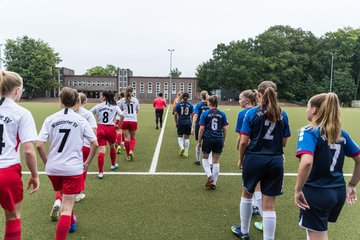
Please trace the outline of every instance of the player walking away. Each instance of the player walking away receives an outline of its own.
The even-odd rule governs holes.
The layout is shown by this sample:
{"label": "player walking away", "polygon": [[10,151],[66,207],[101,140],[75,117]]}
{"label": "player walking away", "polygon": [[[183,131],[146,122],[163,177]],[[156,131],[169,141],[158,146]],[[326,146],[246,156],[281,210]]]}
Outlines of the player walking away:
{"label": "player walking away", "polygon": [[189,101],[188,103],[189,94],[187,93],[183,93],[182,96],[182,101],[181,101],[176,104],[175,111],[175,121],[177,128],[178,142],[180,149],[180,156],[188,157],[188,152],[190,144],[189,135],[191,135],[191,127],[192,125],[191,118],[193,111],[193,106]]}
{"label": "player walking away", "polygon": [[[194,133],[195,137],[195,140],[198,141],[198,135],[200,126],[199,125],[200,117],[203,112],[209,109],[207,102],[208,97],[208,92],[206,91],[202,91],[200,94],[200,96],[201,102],[197,103],[194,109],[193,119],[192,122],[191,132],[192,136]],[[200,165],[200,159],[201,149],[196,146],[196,158],[195,163],[196,165]],[[209,154],[209,160],[212,155],[213,154]],[[211,163],[209,164],[212,164],[212,160]]]}
{"label": "player walking away", "polygon": [[[118,127],[116,131],[117,133],[116,138],[116,142],[115,146],[117,151],[117,154],[120,154],[122,150],[126,149],[125,148],[124,144],[124,140],[125,138],[123,133],[121,127],[119,129]],[[115,97],[116,102],[117,102],[126,96],[124,92],[120,92],[120,94],[116,94],[114,95],[118,97]],[[117,115],[116,116],[115,126],[119,126],[118,125],[120,121],[120,117],[121,116]]]}
{"label": "player walking away", "polygon": [[114,99],[114,95],[112,91],[107,91],[102,93],[101,99],[101,103],[93,107],[90,111],[91,112],[96,115],[98,120],[97,137],[99,145],[98,162],[98,172],[99,170],[98,178],[102,179],[104,175],[103,173],[104,169],[104,161],[106,149],[107,142],[109,143],[110,147],[111,170],[115,170],[119,167],[116,161],[116,150],[114,144],[116,141],[116,128],[114,124],[115,119],[116,115],[120,116],[119,124],[117,128],[121,125],[124,115],[117,105]]}
{"label": "player walking away", "polygon": [[[73,208],[76,196],[83,190],[84,181],[83,172],[86,172],[96,152],[98,145],[94,132],[87,120],[74,112],[72,108],[78,103],[79,99],[78,92],[74,89],[64,87],[61,91],[59,96],[62,110],[46,118],[44,122],[38,137],[37,146],[38,152],[44,163],[46,172],[53,186],[53,190],[62,192],[62,202],[60,212],[60,218],[57,226],[55,240],[61,240],[66,239],[68,232],[76,232],[76,217],[73,213]],[[85,164],[82,159],[82,153],[78,143],[83,144],[85,137],[90,143],[90,152]],[[50,141],[48,154],[46,154],[44,143]]]}
{"label": "player walking away", "polygon": [[182,100],[182,96],[183,92],[182,91],[178,91],[176,96],[173,102],[172,107],[173,115],[175,114],[175,110],[177,103],[181,101]]}
{"label": "player walking away", "polygon": [[160,122],[160,128],[162,128],[163,112],[165,107],[167,107],[166,101],[163,98],[163,94],[161,93],[160,92],[157,98],[156,97],[153,103],[153,107],[155,108],[156,126],[156,129],[158,129],[158,122]]}
{"label": "player walking away", "polygon": [[27,185],[28,190],[32,185],[31,194],[37,191],[40,185],[38,176],[36,155],[33,143],[36,139],[37,135],[35,123],[32,114],[26,109],[17,104],[21,97],[23,90],[23,80],[18,74],[13,72],[0,70],[0,205],[4,210],[6,223],[4,238],[6,240],[21,240],[21,228],[20,209],[23,197],[23,185],[21,177],[21,170],[19,148],[21,142],[25,161],[31,173],[31,176]]}
{"label": "player walking away", "polygon": [[[220,157],[222,150],[224,146],[226,135],[226,127],[228,123],[225,113],[217,109],[218,105],[218,100],[217,96],[209,96],[208,101],[209,109],[202,113],[199,122],[200,126],[198,139],[197,146],[202,149],[203,155],[202,164],[203,162],[203,167],[207,176],[207,181],[205,186],[212,189],[216,189],[217,180],[220,173]],[[208,157],[211,151],[212,152],[213,158],[213,166],[211,171],[211,166],[208,161]]]}
{"label": "player walking away", "polygon": [[276,226],[275,197],[283,193],[283,177],[284,173],[283,160],[283,151],[290,133],[287,116],[285,112],[281,110],[276,98],[276,85],[270,81],[262,81],[258,87],[258,93],[259,105],[249,110],[245,116],[241,129],[241,136],[239,148],[240,156],[238,164],[239,168],[243,165],[243,184],[242,195],[240,203],[240,211],[241,227],[232,225],[231,229],[234,234],[240,238],[245,239],[249,239],[249,234],[252,211],[252,197],[257,183],[260,182],[262,195],[263,219],[263,239],[274,239]]}
{"label": "player walking away", "polygon": [[[307,230],[307,239],[316,240],[323,240],[328,239],[328,222],[336,222],[345,201],[351,205],[356,201],[356,186],[360,179],[360,149],[345,131],[341,129],[340,107],[338,98],[335,93],[324,93],[313,96],[308,103],[306,113],[310,124],[299,131],[298,142],[296,156],[300,158],[300,162],[295,189],[295,203],[300,209],[299,225]],[[346,185],[343,174],[343,168],[345,156],[354,158],[355,164],[353,174],[347,185]]]}
{"label": "player walking away", "polygon": [[134,150],[136,142],[136,132],[138,125],[137,120],[137,116],[139,108],[140,108],[138,100],[136,98],[132,97],[133,89],[130,85],[126,89],[125,94],[125,98],[124,98],[117,102],[117,104],[124,113],[125,118],[121,126],[122,131],[124,132],[125,140],[126,159],[129,161],[134,159]]}

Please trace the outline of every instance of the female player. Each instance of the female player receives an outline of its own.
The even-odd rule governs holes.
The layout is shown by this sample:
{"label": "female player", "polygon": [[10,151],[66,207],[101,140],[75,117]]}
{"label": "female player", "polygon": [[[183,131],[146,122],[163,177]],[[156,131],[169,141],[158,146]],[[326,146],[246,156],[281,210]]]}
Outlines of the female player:
{"label": "female player", "polygon": [[[98,178],[101,179],[103,178],[104,162],[105,155],[107,142],[109,143],[110,147],[111,170],[114,170],[118,168],[118,164],[116,162],[116,150],[114,146],[116,139],[116,128],[119,128],[123,120],[124,116],[123,112],[119,108],[116,104],[114,99],[114,95],[112,91],[107,91],[102,93],[102,95],[100,99],[101,103],[93,107],[90,111],[97,116],[98,122],[97,137],[99,145],[98,162],[98,172],[99,170]],[[120,116],[119,126],[115,127],[114,123],[116,115]]]}
{"label": "female player", "polygon": [[[200,94],[200,96],[201,102],[197,103],[194,109],[194,112],[192,122],[191,132],[192,136],[194,133],[195,137],[195,140],[198,141],[198,135],[200,126],[199,125],[200,117],[203,112],[209,109],[207,102],[208,97],[208,92],[206,91],[202,91]],[[195,163],[196,165],[200,165],[200,157],[201,149],[196,146],[196,158]],[[211,155],[212,154],[209,154],[209,159]],[[213,162],[209,163],[212,164],[212,163]]]}
{"label": "female player", "polygon": [[262,195],[263,219],[263,239],[274,239],[276,226],[275,197],[282,194],[283,176],[284,172],[283,165],[283,147],[285,146],[290,133],[287,116],[285,112],[281,110],[276,98],[276,84],[270,81],[262,81],[258,87],[258,93],[259,105],[249,110],[245,116],[241,130],[241,136],[239,148],[240,156],[238,164],[239,168],[243,165],[243,184],[242,195],[240,203],[240,211],[241,227],[232,225],[231,229],[236,236],[243,239],[249,239],[249,234],[252,211],[252,196],[258,182],[260,182]]}
{"label": "female player", "polygon": [[189,101],[188,103],[189,94],[187,93],[183,93],[182,96],[182,101],[181,101],[176,104],[175,111],[175,121],[177,128],[178,142],[180,149],[180,156],[188,157],[188,152],[190,144],[189,135],[191,135],[191,127],[192,125],[191,120],[191,116],[193,112],[193,106]]}
{"label": "female player", "polygon": [[[226,127],[228,123],[225,113],[217,109],[218,105],[218,100],[217,96],[209,96],[208,101],[209,109],[202,113],[199,124],[200,126],[198,140],[197,144],[198,148],[202,148],[203,155],[202,164],[203,162],[203,167],[207,176],[207,181],[205,186],[212,189],[216,189],[216,185],[220,171],[220,157],[225,142],[226,134]],[[212,151],[213,159],[212,158],[213,164],[212,170],[207,158]]]}
{"label": "female player", "polygon": [[[82,117],[74,112],[72,108],[78,103],[79,99],[78,92],[74,89],[64,87],[59,94],[60,100],[61,110],[58,112],[46,118],[44,122],[38,137],[37,146],[38,152],[44,163],[46,172],[53,186],[54,190],[62,192],[62,202],[60,212],[60,218],[57,226],[55,239],[58,240],[66,239],[68,232],[76,232],[76,216],[72,213],[76,195],[80,193],[83,189],[84,181],[83,173],[86,172],[96,152],[98,145],[95,134],[89,123]],[[84,164],[82,157],[82,153],[78,143],[83,143],[86,138],[90,143],[90,152],[88,157]],[[49,140],[50,141],[49,152],[46,154],[44,143]]]}
{"label": "female player", "polygon": [[[295,189],[295,203],[300,209],[299,225],[307,230],[307,239],[316,240],[323,240],[328,239],[328,222],[336,222],[345,200],[351,205],[356,201],[356,186],[360,179],[360,149],[345,131],[341,129],[340,107],[338,98],[335,93],[324,93],[313,96],[308,103],[306,113],[310,124],[299,131],[298,144],[296,156],[300,158],[300,162]],[[352,157],[355,161],[354,169],[352,177],[346,186],[343,174],[344,156]]]}
{"label": "female player", "polygon": [[[121,128],[122,127],[118,128],[117,127],[116,133],[117,131],[116,140],[116,148],[117,154],[120,154],[122,152],[120,151],[125,149],[124,142],[124,140],[125,138]],[[116,102],[117,102],[126,96],[124,92],[120,92],[120,94],[117,94],[114,96],[118,95],[118,97],[115,97]],[[118,126],[120,121],[120,117],[118,114],[116,117],[115,126]]]}
{"label": "female player", "polygon": [[136,131],[138,126],[137,121],[137,116],[139,108],[140,108],[138,100],[136,98],[132,97],[133,89],[130,85],[126,89],[125,94],[125,98],[124,98],[117,102],[117,103],[120,108],[124,113],[124,120],[121,126],[122,131],[124,132],[125,140],[126,159],[129,160],[134,160],[134,150],[136,142]]}
{"label": "female player", "polygon": [[27,187],[28,189],[32,186],[31,194],[37,191],[40,185],[38,176],[36,155],[33,143],[37,137],[36,126],[32,114],[26,109],[17,104],[21,97],[23,90],[23,80],[18,74],[13,72],[0,70],[0,161],[0,206],[4,209],[6,222],[4,240],[21,240],[21,228],[20,209],[23,197],[23,186],[21,178],[21,170],[19,148],[19,143],[22,143],[22,147],[25,160],[31,174]]}

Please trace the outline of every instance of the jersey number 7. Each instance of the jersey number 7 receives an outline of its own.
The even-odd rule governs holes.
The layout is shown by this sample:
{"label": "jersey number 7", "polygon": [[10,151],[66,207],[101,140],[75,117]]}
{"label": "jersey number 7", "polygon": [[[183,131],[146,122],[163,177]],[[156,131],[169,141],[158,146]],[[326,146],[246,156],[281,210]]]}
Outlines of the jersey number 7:
{"label": "jersey number 7", "polygon": [[64,133],[64,136],[63,137],[59,148],[58,151],[60,153],[62,152],[64,147],[69,135],[71,129],[59,129],[59,133]]}

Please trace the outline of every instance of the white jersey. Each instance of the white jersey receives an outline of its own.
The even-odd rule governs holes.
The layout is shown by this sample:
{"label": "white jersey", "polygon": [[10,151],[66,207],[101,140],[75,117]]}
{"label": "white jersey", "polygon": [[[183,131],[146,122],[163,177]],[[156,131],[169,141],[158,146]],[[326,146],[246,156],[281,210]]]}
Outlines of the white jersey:
{"label": "white jersey", "polygon": [[38,141],[45,142],[50,138],[50,143],[48,157],[45,169],[47,175],[54,176],[73,176],[83,174],[83,161],[81,148],[85,138],[90,142],[97,140],[92,128],[85,118],[76,113],[71,109],[66,108],[46,118],[38,137]]}
{"label": "white jersey", "polygon": [[[97,124],[94,116],[90,111],[81,106],[76,112],[78,114],[86,119],[90,125],[92,129],[96,129],[97,128]],[[84,146],[89,147],[90,147],[90,143],[85,137],[84,139]]]}
{"label": "white jersey", "polygon": [[20,163],[19,147],[19,143],[32,142],[36,140],[37,134],[36,126],[32,115],[30,111],[18,105],[15,101],[10,98],[1,98],[0,103],[0,168],[6,168],[16,164]]}
{"label": "white jersey", "polygon": [[131,97],[130,102],[131,103],[127,104],[125,98],[120,99],[117,103],[117,104],[124,113],[124,121],[137,122],[137,113],[140,107],[137,99],[133,97]]}
{"label": "white jersey", "polygon": [[118,115],[122,116],[124,114],[117,105],[110,105],[105,103],[107,102],[103,102],[103,103],[98,104],[91,109],[90,112],[95,113],[98,119],[98,124],[109,125],[114,125],[115,116]]}

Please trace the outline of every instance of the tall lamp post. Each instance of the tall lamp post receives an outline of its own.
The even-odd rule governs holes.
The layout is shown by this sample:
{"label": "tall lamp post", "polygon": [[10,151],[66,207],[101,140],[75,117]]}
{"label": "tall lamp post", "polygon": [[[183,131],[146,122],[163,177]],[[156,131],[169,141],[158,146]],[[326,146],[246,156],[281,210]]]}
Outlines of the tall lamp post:
{"label": "tall lamp post", "polygon": [[336,54],[336,52],[332,53],[331,54],[332,58],[331,59],[331,68],[330,83],[330,92],[332,92],[332,88],[333,76],[333,68],[334,58]]}
{"label": "tall lamp post", "polygon": [[170,74],[169,89],[168,87],[169,92],[170,92],[168,96],[169,96],[169,105],[171,105],[172,95],[172,74],[171,76],[172,68],[172,54],[174,50],[175,52],[175,49],[168,49],[168,50],[170,53]]}

